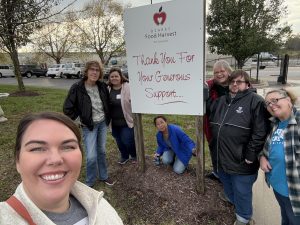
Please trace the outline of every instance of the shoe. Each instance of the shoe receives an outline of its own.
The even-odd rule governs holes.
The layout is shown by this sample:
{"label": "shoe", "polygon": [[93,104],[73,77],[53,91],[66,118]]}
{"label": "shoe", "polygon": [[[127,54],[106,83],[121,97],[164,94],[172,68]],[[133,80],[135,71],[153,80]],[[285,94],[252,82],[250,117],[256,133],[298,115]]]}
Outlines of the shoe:
{"label": "shoe", "polygon": [[107,179],[103,181],[106,185],[111,186],[113,186],[115,183],[115,181],[114,181],[109,178],[107,178]]}
{"label": "shoe", "polygon": [[225,194],[223,190],[222,192],[219,192],[218,195],[221,200],[228,203],[233,204]]}
{"label": "shoe", "polygon": [[130,159],[132,164],[136,164],[137,162],[137,158],[135,157],[131,157]]}
{"label": "shoe", "polygon": [[1,116],[0,118],[0,122],[6,122],[8,119],[5,117]]}
{"label": "shoe", "polygon": [[248,223],[244,223],[238,220],[237,219],[234,223],[234,225],[255,225],[255,221],[252,219],[250,219]]}
{"label": "shoe", "polygon": [[218,176],[213,172],[210,173],[206,175],[205,176],[205,177],[210,179],[213,180],[220,182],[221,182]]}
{"label": "shoe", "polygon": [[122,158],[117,162],[122,165],[126,164],[129,160],[129,158],[125,159]]}

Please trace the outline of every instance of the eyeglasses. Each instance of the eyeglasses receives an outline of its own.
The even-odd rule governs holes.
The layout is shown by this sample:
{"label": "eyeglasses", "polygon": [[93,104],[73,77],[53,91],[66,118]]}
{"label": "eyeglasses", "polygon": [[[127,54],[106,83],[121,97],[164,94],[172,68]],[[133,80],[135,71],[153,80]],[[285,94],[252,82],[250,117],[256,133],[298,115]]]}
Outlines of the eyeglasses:
{"label": "eyeglasses", "polygon": [[242,83],[246,83],[246,81],[240,80],[235,80],[237,81],[232,80],[229,82],[232,86],[233,85],[236,83],[237,85],[241,85]]}
{"label": "eyeglasses", "polygon": [[91,71],[100,72],[100,70],[96,68],[92,68],[94,67],[88,69]]}
{"label": "eyeglasses", "polygon": [[280,98],[270,99],[270,101],[265,101],[266,106],[269,107],[271,103],[273,105],[274,105],[278,103],[279,100],[286,98],[287,97],[282,97]]}

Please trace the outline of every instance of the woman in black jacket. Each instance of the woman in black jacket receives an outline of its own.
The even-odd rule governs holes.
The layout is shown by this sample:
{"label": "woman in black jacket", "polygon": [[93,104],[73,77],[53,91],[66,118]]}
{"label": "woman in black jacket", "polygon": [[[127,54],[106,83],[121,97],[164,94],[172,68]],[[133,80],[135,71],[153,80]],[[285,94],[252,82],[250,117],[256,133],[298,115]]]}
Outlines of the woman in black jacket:
{"label": "woman in black jacket", "polygon": [[258,157],[259,152],[262,150],[267,133],[268,124],[267,117],[267,113],[264,100],[261,96],[257,95],[251,87],[249,75],[244,71],[238,70],[233,72],[229,78],[229,93],[217,99],[211,106],[211,112],[209,120],[212,133],[212,139],[209,144],[212,151],[215,169],[217,171],[224,188],[224,194],[223,199],[226,199],[235,206],[236,220],[235,225],[245,225],[249,224],[252,216],[252,188],[253,184],[256,180],[259,166]]}
{"label": "woman in black jacket", "polygon": [[109,185],[113,185],[114,183],[108,176],[106,158],[106,147],[107,127],[110,121],[109,114],[109,109],[108,105],[109,97],[107,86],[104,82],[100,81],[103,76],[102,68],[99,62],[95,61],[90,61],[86,63],[84,71],[84,76],[82,80],[72,85],[70,89],[63,108],[64,114],[75,120],[79,119],[82,127],[83,137],[85,146],[86,160],[86,184],[91,187],[95,184],[97,177],[97,172],[99,175],[99,179]]}

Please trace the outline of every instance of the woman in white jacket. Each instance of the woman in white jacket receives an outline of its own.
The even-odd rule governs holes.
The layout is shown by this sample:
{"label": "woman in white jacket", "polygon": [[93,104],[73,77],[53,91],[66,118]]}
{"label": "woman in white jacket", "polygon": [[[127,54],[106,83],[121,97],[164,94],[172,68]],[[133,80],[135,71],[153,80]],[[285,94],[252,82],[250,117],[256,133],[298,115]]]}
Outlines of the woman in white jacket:
{"label": "woman in white jacket", "polygon": [[118,68],[112,68],[109,73],[108,82],[109,87],[110,109],[110,114],[112,121],[112,134],[116,141],[121,155],[120,159],[118,163],[121,164],[126,164],[130,158],[128,157],[131,156],[131,159],[135,164],[136,160],[136,149],[134,139],[134,135],[133,120],[131,106],[131,102],[130,91],[128,81],[122,74],[121,70]]}
{"label": "woman in white jacket", "polygon": [[49,225],[60,224],[89,224],[100,225],[123,224],[121,219],[112,207],[103,197],[103,193],[95,190],[77,181],[80,171],[82,160],[81,134],[79,130],[72,120],[62,114],[51,112],[44,112],[36,114],[29,114],[22,119],[19,124],[16,137],[15,156],[17,170],[21,176],[22,182],[17,188],[15,194],[5,202],[0,202],[0,224],[16,224],[20,225],[25,224]]}

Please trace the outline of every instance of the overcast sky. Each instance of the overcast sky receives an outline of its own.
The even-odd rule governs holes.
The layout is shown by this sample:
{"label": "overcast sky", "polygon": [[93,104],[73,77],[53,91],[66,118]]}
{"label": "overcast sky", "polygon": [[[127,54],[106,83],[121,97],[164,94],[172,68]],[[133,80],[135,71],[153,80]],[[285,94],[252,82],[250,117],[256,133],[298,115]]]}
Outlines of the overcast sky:
{"label": "overcast sky", "polygon": [[[292,25],[293,33],[296,34],[300,34],[300,0],[285,0],[285,4],[287,5],[288,9],[288,17],[283,20],[286,21],[288,22],[288,24]],[[133,7],[141,6],[143,5],[147,5],[151,3],[151,0],[117,0],[120,2],[125,3],[123,4],[130,3],[131,3]],[[167,1],[169,0],[152,0],[152,2],[153,4]],[[207,1],[206,1],[207,3],[209,2]]]}

